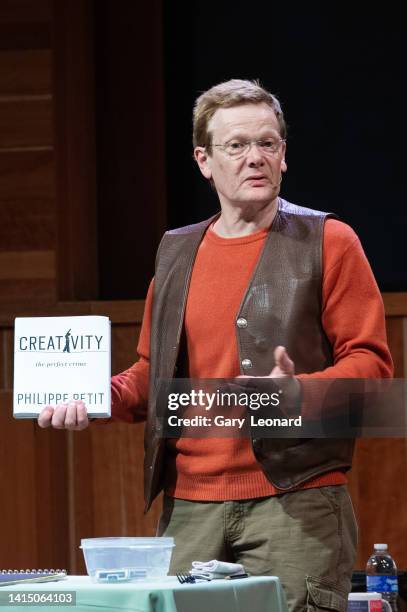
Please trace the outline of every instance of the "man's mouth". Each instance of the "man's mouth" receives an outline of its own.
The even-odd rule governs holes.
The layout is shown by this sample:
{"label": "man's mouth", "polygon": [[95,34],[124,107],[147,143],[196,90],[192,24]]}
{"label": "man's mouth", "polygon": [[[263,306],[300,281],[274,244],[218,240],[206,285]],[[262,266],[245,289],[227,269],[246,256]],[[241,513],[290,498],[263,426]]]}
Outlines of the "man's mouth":
{"label": "man's mouth", "polygon": [[267,177],[263,175],[251,175],[245,179],[245,182],[251,182],[254,184],[260,184],[266,181],[267,181]]}

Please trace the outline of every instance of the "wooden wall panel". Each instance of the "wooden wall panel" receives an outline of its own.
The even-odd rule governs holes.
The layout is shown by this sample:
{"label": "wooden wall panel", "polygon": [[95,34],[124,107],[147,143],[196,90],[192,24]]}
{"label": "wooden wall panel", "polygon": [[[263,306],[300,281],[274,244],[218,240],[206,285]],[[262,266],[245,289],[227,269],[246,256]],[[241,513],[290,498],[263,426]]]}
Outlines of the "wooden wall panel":
{"label": "wooden wall panel", "polygon": [[388,317],[386,322],[388,343],[392,354],[394,365],[394,376],[398,378],[405,376],[406,367],[405,356],[407,349],[404,338],[404,330],[406,319],[405,317],[397,316],[393,317]]}
{"label": "wooden wall panel", "polygon": [[392,554],[397,562],[400,569],[407,569],[407,555],[405,545],[405,536],[407,532],[407,514],[403,509],[407,507],[407,448],[406,439],[359,439],[357,445],[354,460],[354,466],[351,473],[349,486],[359,526],[359,538],[358,555],[355,568],[363,570],[376,542],[388,542]]}
{"label": "wooden wall panel", "polygon": [[12,329],[2,328],[0,327],[0,391],[3,390],[8,391],[12,390],[13,380],[13,356],[14,348],[13,346],[14,338]]}
{"label": "wooden wall panel", "polygon": [[51,149],[53,142],[52,113],[52,98],[48,95],[42,96],[2,96],[0,99],[0,146],[1,150],[10,149],[32,148],[36,150],[44,148]]}
{"label": "wooden wall panel", "polygon": [[89,300],[98,298],[98,269],[97,252],[98,229],[96,205],[96,172],[94,88],[94,36],[93,32],[94,4],[91,0],[80,0],[73,2],[61,2],[55,0],[53,14],[54,44],[53,80],[54,88],[56,176],[57,184],[57,236],[58,298],[65,300]]}
{"label": "wooden wall panel", "polygon": [[53,52],[51,45],[51,32],[53,17],[51,0],[3,0],[0,4],[0,273],[0,303],[8,303],[34,301],[55,302],[57,298],[56,289],[56,217],[54,150],[54,109],[52,76]]}
{"label": "wooden wall panel", "polygon": [[54,279],[47,280],[35,279],[30,279],[16,280],[0,280],[0,303],[5,303],[11,308],[13,304],[18,304],[25,301],[37,304],[46,303],[54,304],[57,298],[55,283]]}
{"label": "wooden wall panel", "polygon": [[55,218],[54,211],[48,209],[47,201],[19,201],[3,200],[0,215],[1,219],[0,230],[0,251],[46,251],[51,250],[55,253]]}
{"label": "wooden wall panel", "polygon": [[12,416],[12,396],[10,392],[0,391],[0,425],[2,440],[0,447],[0,458],[2,469],[2,477],[0,481],[1,515],[0,528],[0,568],[67,567],[69,542],[67,537],[68,525],[66,483],[66,432],[48,431],[41,431],[33,420],[15,420]]}
{"label": "wooden wall panel", "polygon": [[128,368],[131,363],[129,363],[129,358],[136,362],[137,356],[136,349],[140,330],[140,326],[121,325],[113,329],[114,336],[113,341],[115,343],[116,349],[115,353],[112,357],[112,374],[116,374]]}
{"label": "wooden wall panel", "polygon": [[68,568],[69,560],[69,515],[67,510],[69,506],[69,498],[67,456],[68,456],[67,441],[68,435],[66,431],[48,430],[41,430],[34,421],[32,425],[34,429],[33,433],[35,452],[32,458],[35,466],[36,505],[34,510],[36,518],[36,532],[38,553],[37,562],[38,567]]}
{"label": "wooden wall panel", "polygon": [[[353,468],[349,475],[349,488],[359,526],[359,542],[356,568],[363,570],[375,542],[387,542],[391,548],[391,552],[401,568],[407,569],[407,554],[401,534],[407,534],[407,514],[400,510],[407,507],[407,439],[387,438],[383,439],[357,439]],[[395,377],[400,378],[404,377],[404,354],[407,349],[403,342],[403,332],[404,318],[400,316],[388,316],[386,321],[388,340],[395,367]],[[404,294],[384,296],[387,309],[393,312],[400,312],[405,299]]]}
{"label": "wooden wall panel", "polygon": [[1,515],[0,528],[0,568],[9,567],[9,563],[14,567],[27,567],[34,562],[34,568],[38,557],[36,529],[36,515],[35,511],[37,496],[35,466],[33,459],[35,452],[35,444],[33,434],[34,424],[30,421],[18,423],[11,418],[11,394],[0,391],[0,426],[2,441],[0,445],[0,460],[2,468],[2,476],[0,480]]}
{"label": "wooden wall panel", "polygon": [[9,251],[0,253],[0,280],[42,279],[55,279],[55,255],[54,251],[39,251]]}
{"label": "wooden wall panel", "polygon": [[51,0],[35,0],[35,3],[30,0],[3,0],[0,4],[0,22],[5,23],[29,23],[29,24],[45,22],[50,19],[51,9]]}
{"label": "wooden wall panel", "polygon": [[34,50],[50,48],[51,44],[51,22],[52,8],[50,0],[12,0],[2,0],[0,4],[0,50],[26,50],[30,51]]}
{"label": "wooden wall panel", "polygon": [[10,153],[5,152],[1,153],[0,194],[1,200],[22,201],[26,204],[30,202],[41,203],[46,203],[46,210],[54,208],[55,192],[55,180],[54,173],[53,156],[52,152],[46,151]]}
{"label": "wooden wall panel", "polygon": [[[68,458],[69,480],[69,505],[67,509],[69,516],[69,532],[70,552],[69,565],[71,573],[76,574],[86,573],[82,552],[79,547],[82,538],[92,537],[95,532],[95,517],[100,512],[104,513],[105,500],[102,500],[99,508],[96,504],[94,489],[95,485],[93,476],[94,464],[94,456],[92,440],[93,433],[90,428],[84,431],[69,433],[69,453]],[[108,490],[108,496],[112,493]],[[92,430],[97,428],[96,424]],[[112,453],[109,448],[109,455]]]}
{"label": "wooden wall panel", "polygon": [[14,300],[26,300],[39,298],[43,300],[55,301],[56,297],[55,287],[56,283],[55,256],[55,251],[21,251],[13,252],[9,251],[7,252],[0,252],[0,302],[4,302],[9,303]]}
{"label": "wooden wall panel", "polygon": [[52,89],[51,82],[52,54],[50,49],[21,50],[0,51],[0,95],[4,96],[11,95],[41,95],[48,94]]}
{"label": "wooden wall panel", "polygon": [[8,50],[13,49],[28,50],[49,48],[51,44],[51,30],[50,23],[2,23],[0,20],[0,50]]}
{"label": "wooden wall panel", "polygon": [[383,293],[383,300],[385,308],[386,316],[387,318],[400,316],[403,317],[407,316],[407,292],[401,292],[397,293],[393,292]]}
{"label": "wooden wall panel", "polygon": [[55,250],[55,228],[56,224],[54,166],[52,152],[32,152],[8,153],[2,152],[0,158],[0,251],[10,251]]}

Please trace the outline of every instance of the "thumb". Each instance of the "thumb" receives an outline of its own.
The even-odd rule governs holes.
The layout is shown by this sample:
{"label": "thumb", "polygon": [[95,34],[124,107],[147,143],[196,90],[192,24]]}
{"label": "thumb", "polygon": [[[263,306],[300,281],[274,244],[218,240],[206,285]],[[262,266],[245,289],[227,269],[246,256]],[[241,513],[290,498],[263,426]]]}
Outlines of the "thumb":
{"label": "thumb", "polygon": [[274,351],[275,367],[279,368],[283,375],[294,375],[295,370],[294,369],[294,363],[289,356],[285,347],[283,346],[277,346]]}

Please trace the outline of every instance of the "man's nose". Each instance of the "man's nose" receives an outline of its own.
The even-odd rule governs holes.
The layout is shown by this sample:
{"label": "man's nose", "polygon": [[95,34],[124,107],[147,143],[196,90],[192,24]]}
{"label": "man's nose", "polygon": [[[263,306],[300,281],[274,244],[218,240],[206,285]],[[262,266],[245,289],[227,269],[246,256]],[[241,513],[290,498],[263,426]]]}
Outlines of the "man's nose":
{"label": "man's nose", "polygon": [[251,142],[249,150],[246,155],[246,160],[248,164],[252,166],[254,165],[259,166],[257,165],[262,165],[264,163],[264,159],[263,155],[258,146],[256,142]]}

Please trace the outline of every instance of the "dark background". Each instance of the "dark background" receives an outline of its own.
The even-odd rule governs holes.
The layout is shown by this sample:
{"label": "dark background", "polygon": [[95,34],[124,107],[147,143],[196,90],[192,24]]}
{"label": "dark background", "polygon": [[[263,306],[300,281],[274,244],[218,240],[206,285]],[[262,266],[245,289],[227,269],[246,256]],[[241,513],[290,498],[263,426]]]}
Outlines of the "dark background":
{"label": "dark background", "polygon": [[[171,228],[202,220],[217,211],[217,199],[201,176],[192,159],[191,118],[194,100],[200,93],[216,83],[233,78],[257,79],[280,99],[289,127],[287,150],[288,171],[284,176],[281,195],[290,201],[314,208],[335,212],[358,233],[382,291],[407,291],[404,239],[407,217],[402,186],[405,139],[404,119],[405,21],[389,6],[366,11],[353,5],[330,3],[325,9],[305,3],[276,3],[218,2],[208,0],[204,3],[164,2],[156,16],[162,23],[160,49],[165,115],[163,140],[155,135],[157,155],[165,151],[166,228]],[[140,100],[146,79],[157,78],[157,73],[148,69],[152,58],[146,55],[146,71],[128,78],[133,55],[142,52],[138,46],[142,15],[132,2],[125,13],[112,11],[110,0],[101,0],[95,4],[98,131],[98,197],[103,251],[99,256],[102,299],[142,297],[153,270],[153,261],[145,261],[145,277],[138,294],[116,274],[123,261],[129,261],[134,247],[133,231],[137,189],[136,173],[143,164],[143,140],[150,136],[142,133],[143,113],[153,112],[154,100],[146,100],[140,108]],[[114,222],[111,211],[119,206],[121,218],[129,214],[128,233],[109,249]],[[123,151],[117,145],[117,159],[112,158],[112,143],[121,140],[132,141],[133,156],[123,160]],[[119,91],[135,98],[133,104],[117,108]],[[106,81],[106,62],[115,67],[113,88]],[[112,207],[112,189],[122,197]],[[102,148],[106,133],[110,133],[109,147]],[[143,210],[137,209],[137,222],[143,223]],[[123,79],[117,66],[123,66]],[[149,173],[145,163],[142,172]]]}

